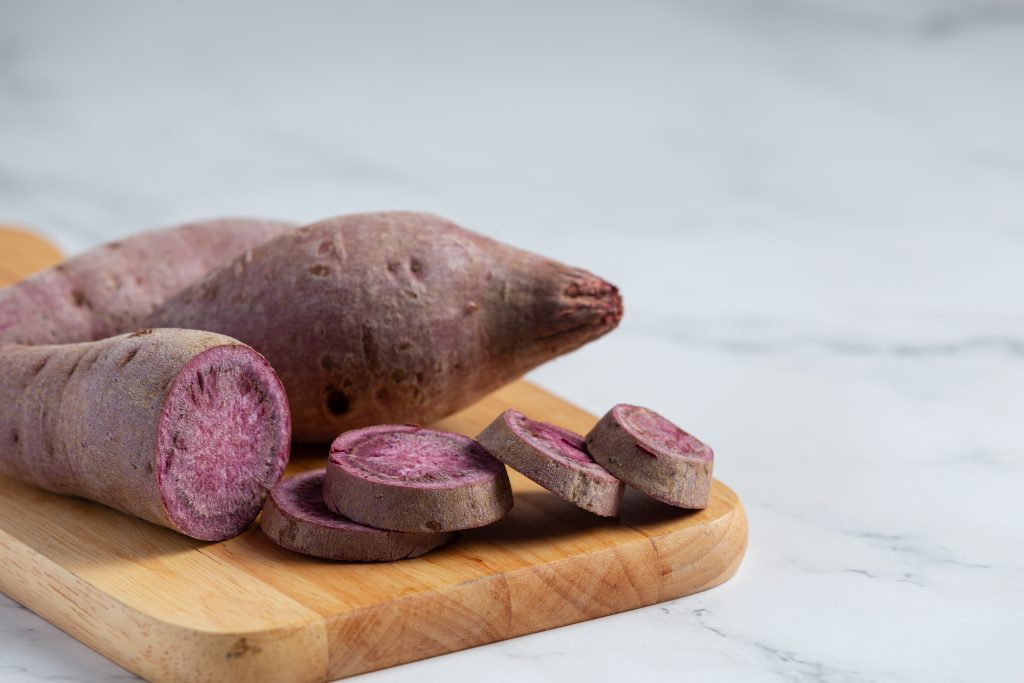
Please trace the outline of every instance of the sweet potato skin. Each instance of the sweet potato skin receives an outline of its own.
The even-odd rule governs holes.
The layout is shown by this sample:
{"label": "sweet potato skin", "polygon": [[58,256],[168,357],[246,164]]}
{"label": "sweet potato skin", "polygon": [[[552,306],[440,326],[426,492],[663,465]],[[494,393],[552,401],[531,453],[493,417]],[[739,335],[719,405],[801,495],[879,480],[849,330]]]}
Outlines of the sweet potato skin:
{"label": "sweet potato skin", "polygon": [[[238,534],[256,517],[266,492],[281,475],[288,457],[290,425],[284,391],[264,358],[235,340],[217,334],[187,330],[144,330],[95,342],[37,346],[5,345],[0,351],[0,472],[57,493],[83,497],[204,540],[217,540]],[[247,415],[232,416],[230,401],[239,395],[244,410],[255,401],[263,406],[263,424],[252,427],[258,464],[246,460],[246,467],[260,470],[237,473],[255,477],[253,488],[225,498],[227,505],[238,497],[237,521],[229,509],[226,522],[213,515],[210,522],[173,498],[193,475],[188,471],[179,483],[171,458],[189,435],[181,433],[192,424],[218,424],[223,416],[247,419]],[[189,383],[206,369],[207,382],[224,368],[248,371],[242,391],[214,393],[219,405],[205,406],[197,418],[182,405],[196,389]],[[214,447],[230,448],[231,444],[214,441]],[[197,436],[198,440],[209,440],[208,433]]]}
{"label": "sweet potato skin", "polygon": [[568,352],[616,327],[623,307],[616,288],[589,273],[491,240],[430,214],[395,212],[344,216],[305,227],[262,244],[208,274],[162,306],[146,321],[147,325],[208,329],[238,338],[264,354],[283,379],[293,413],[294,435],[297,441],[326,443],[345,430],[388,422],[430,423],[463,407],[556,355]]}
{"label": "sweet potato skin", "polygon": [[256,245],[297,227],[287,222],[240,218],[204,221],[145,232],[94,248],[8,288],[0,289],[0,343],[55,344],[97,340],[138,329],[142,319],[164,301],[207,272]]}

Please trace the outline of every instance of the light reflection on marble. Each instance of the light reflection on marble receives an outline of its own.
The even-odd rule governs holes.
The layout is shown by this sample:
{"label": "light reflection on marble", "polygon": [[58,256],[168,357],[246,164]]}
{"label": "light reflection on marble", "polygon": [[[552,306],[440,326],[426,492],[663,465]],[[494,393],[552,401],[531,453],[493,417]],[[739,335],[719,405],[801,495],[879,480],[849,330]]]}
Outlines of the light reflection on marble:
{"label": "light reflection on marble", "polygon": [[[819,0],[733,0],[723,3],[416,4],[308,3],[255,10],[252,4],[5,3],[0,9],[0,217],[34,224],[71,251],[145,227],[211,215],[243,213],[310,220],[337,213],[384,208],[427,208],[499,238],[590,268],[622,286],[628,315],[614,335],[533,372],[532,379],[596,413],[621,400],[650,404],[716,447],[716,475],[740,493],[752,522],[749,554],[735,579],[715,590],[674,602],[367,675],[366,681],[491,678],[497,680],[651,680],[942,681],[1011,679],[1024,670],[1024,495],[1024,274],[1024,12],[1015,1],[830,3]],[[0,597],[0,680],[113,681],[131,676],[9,600]]]}

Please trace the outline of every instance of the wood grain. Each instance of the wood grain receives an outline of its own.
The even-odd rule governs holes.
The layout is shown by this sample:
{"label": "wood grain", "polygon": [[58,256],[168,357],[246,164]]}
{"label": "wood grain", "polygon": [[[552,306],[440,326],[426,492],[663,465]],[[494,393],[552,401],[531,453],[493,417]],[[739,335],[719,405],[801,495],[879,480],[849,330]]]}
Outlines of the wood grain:
{"label": "wood grain", "polygon": [[[225,543],[203,543],[83,500],[58,496],[0,477],[0,590],[130,671],[155,681],[318,681],[339,678],[651,604],[711,588],[732,576],[742,559],[748,538],[745,514],[735,494],[716,480],[709,508],[698,512],[681,512],[628,490],[620,519],[606,520],[577,509],[512,471],[515,506],[509,517],[489,527],[462,533],[454,543],[416,559],[380,564],[335,563],[297,555],[274,546],[255,528]],[[473,436],[507,406],[584,433],[596,421],[593,416],[522,380],[511,384],[436,426]],[[0,272],[19,273],[20,264],[47,265],[57,256],[44,241],[33,254],[31,240],[19,242],[17,259],[9,259],[5,232],[0,234]],[[289,473],[323,466],[327,449],[307,449],[294,453]]]}

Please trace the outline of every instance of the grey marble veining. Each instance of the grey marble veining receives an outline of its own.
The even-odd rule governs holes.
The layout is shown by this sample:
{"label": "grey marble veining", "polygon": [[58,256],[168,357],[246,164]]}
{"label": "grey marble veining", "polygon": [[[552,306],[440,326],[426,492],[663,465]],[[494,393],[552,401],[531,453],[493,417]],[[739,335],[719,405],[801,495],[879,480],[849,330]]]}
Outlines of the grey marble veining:
{"label": "grey marble veining", "polygon": [[[0,2],[0,218],[34,225],[71,252],[138,229],[209,215],[250,214],[308,220],[358,210],[413,208],[435,211],[488,234],[591,269],[621,285],[628,315],[615,334],[533,372],[532,379],[596,413],[625,400],[656,407],[716,447],[716,475],[740,493],[751,521],[750,551],[737,577],[717,589],[669,603],[371,674],[365,680],[618,680],[941,681],[1012,680],[1024,669],[1024,495],[1024,87],[1024,10],[1017,0],[834,3],[821,0],[598,3],[208,3],[188,2]],[[0,597],[0,680],[113,681],[131,676],[9,600]]]}

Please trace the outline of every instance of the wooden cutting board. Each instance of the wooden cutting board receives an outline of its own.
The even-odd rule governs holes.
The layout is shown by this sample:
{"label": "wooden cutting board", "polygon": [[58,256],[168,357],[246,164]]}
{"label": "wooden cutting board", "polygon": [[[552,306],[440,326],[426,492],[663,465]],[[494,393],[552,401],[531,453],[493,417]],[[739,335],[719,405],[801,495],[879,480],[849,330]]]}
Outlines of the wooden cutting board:
{"label": "wooden cutting board", "polygon": [[[747,539],[747,520],[736,494],[716,480],[708,509],[685,513],[628,491],[620,519],[606,520],[577,509],[511,471],[515,505],[509,517],[486,528],[464,532],[454,543],[419,558],[380,564],[333,563],[297,555],[274,546],[255,528],[232,540],[213,544],[196,541],[87,501],[58,496],[0,477],[0,590],[128,670],[155,681],[321,681],[344,677],[644,606],[705,590],[731,578],[743,558]],[[596,418],[533,385],[520,380],[436,425],[472,436],[508,406],[584,433]],[[56,251],[19,233],[16,250],[6,231],[0,230],[0,272],[21,274],[51,262]],[[289,474],[322,466],[326,455],[323,450],[294,452]]]}
{"label": "wooden cutting board", "polygon": [[12,226],[0,225],[0,287],[8,285],[36,272],[52,265],[61,259],[61,254],[57,247],[28,230]]}

